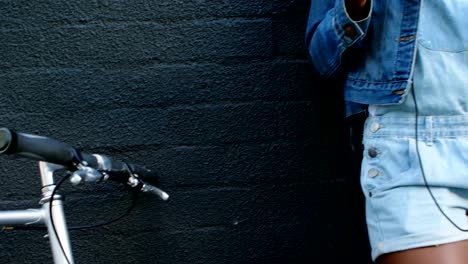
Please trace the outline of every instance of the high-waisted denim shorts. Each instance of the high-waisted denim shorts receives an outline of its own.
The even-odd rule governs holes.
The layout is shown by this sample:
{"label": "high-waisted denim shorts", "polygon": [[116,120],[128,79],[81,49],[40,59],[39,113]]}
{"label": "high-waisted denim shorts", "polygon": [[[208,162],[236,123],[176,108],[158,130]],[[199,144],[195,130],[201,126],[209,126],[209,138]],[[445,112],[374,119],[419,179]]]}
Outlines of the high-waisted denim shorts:
{"label": "high-waisted denim shorts", "polygon": [[366,215],[373,260],[385,253],[420,247],[435,245],[468,239],[468,115],[459,116],[430,116],[397,118],[393,117],[371,116],[366,119],[363,138],[364,152],[361,173],[361,185],[366,198]]}

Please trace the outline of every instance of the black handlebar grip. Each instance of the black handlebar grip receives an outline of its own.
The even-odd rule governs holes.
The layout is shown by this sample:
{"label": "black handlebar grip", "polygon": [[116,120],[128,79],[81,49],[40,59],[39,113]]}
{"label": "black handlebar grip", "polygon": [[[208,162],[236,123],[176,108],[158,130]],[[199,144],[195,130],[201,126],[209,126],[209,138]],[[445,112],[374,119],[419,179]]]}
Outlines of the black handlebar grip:
{"label": "black handlebar grip", "polygon": [[4,153],[10,147],[12,140],[12,135],[11,131],[5,128],[0,128],[0,153]]}
{"label": "black handlebar grip", "polygon": [[75,157],[74,149],[70,146],[64,143],[45,137],[24,133],[20,133],[4,128],[0,128],[0,154],[4,153],[7,154],[16,154],[25,157],[48,162],[67,166],[71,165]]}
{"label": "black handlebar grip", "polygon": [[[81,152],[69,145],[50,138],[23,133],[19,133],[6,128],[0,128],[0,154],[16,154],[28,158],[53,163],[70,167],[74,166],[77,162],[84,161],[91,167],[97,169],[103,169],[101,164],[97,159],[95,155]],[[118,178],[126,179],[129,169],[136,174],[144,181],[155,184],[159,181],[156,173],[143,166],[135,164],[121,162],[108,158],[110,167],[104,169],[107,170]],[[127,164],[129,168],[127,169]]]}

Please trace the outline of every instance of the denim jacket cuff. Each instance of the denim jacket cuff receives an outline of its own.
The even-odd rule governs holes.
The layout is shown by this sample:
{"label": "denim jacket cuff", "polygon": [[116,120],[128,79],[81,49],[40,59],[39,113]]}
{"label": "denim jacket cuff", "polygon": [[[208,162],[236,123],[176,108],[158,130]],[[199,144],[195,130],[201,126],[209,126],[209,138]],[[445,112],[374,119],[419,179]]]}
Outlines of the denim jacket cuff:
{"label": "denim jacket cuff", "polygon": [[371,0],[369,13],[366,18],[358,21],[352,20],[346,10],[345,4],[345,0],[336,0],[334,24],[335,31],[339,38],[344,41],[344,46],[348,47],[363,39],[366,34],[370,22],[372,10],[373,1]]}

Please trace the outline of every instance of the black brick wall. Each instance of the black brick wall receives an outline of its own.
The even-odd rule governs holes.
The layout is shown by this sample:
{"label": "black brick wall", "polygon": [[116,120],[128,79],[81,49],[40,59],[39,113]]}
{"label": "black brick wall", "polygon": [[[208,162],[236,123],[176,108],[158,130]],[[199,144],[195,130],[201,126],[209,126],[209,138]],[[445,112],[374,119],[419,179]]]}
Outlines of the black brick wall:
{"label": "black brick wall", "polygon": [[[351,259],[358,263],[370,263],[356,160],[350,159],[343,119],[340,92],[336,85],[311,77],[310,62],[303,44],[309,2],[305,0],[286,1],[242,0],[189,0],[185,1],[113,0],[76,1],[48,0],[0,0],[0,125],[20,131],[44,135],[69,143],[86,151],[106,154],[119,159],[143,164],[158,171],[162,188],[171,194],[171,199],[165,203],[145,194],[131,214],[119,222],[100,228],[70,232],[76,263],[325,263],[338,263]],[[131,196],[117,185],[103,186],[65,187],[67,221],[71,225],[90,224],[113,218],[123,213],[130,204]],[[0,164],[1,183],[0,208],[36,207],[40,191],[37,164],[30,160],[2,157]],[[44,231],[1,231],[0,258],[2,263],[51,263],[51,257]]]}

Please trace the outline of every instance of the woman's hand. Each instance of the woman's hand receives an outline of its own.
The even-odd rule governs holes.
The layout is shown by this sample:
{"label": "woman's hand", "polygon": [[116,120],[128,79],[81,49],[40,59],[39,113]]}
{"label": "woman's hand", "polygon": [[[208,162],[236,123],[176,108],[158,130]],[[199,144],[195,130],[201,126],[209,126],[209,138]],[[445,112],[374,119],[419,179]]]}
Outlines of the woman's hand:
{"label": "woman's hand", "polygon": [[361,20],[367,17],[368,12],[369,14],[370,1],[372,0],[345,0],[345,6],[348,13],[351,18],[352,19],[356,21]]}

